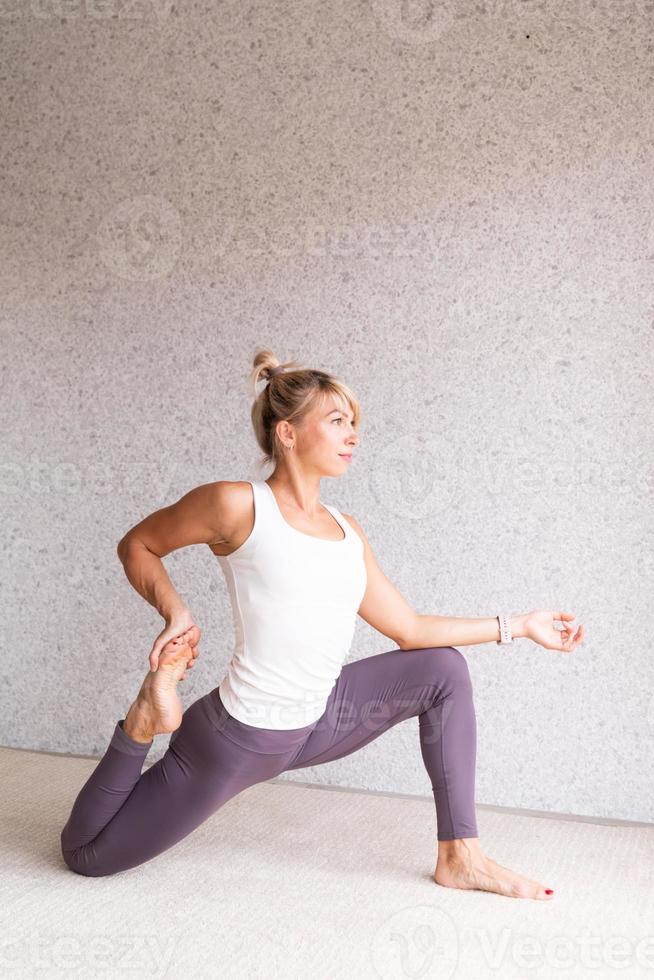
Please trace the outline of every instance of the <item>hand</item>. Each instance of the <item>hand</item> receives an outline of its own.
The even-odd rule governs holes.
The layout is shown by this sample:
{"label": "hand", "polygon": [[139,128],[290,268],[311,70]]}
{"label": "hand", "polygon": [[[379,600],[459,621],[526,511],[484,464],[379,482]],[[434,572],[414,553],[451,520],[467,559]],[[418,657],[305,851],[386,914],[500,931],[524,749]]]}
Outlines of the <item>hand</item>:
{"label": "hand", "polygon": [[[576,618],[572,613],[537,610],[527,614],[525,621],[525,636],[547,649],[571,652],[579,646],[585,635],[583,623],[575,630],[574,625],[565,625],[573,622]],[[564,625],[563,631],[556,629],[553,625],[554,621],[561,621]]]}
{"label": "hand", "polygon": [[166,626],[156,639],[149,656],[150,666],[151,671],[156,672],[161,651],[170,640],[187,632],[191,627],[195,627],[194,633],[195,639],[189,642],[193,652],[193,658],[187,663],[187,668],[192,668],[199,654],[199,643],[201,632],[189,610],[184,610],[177,613],[166,621]]}

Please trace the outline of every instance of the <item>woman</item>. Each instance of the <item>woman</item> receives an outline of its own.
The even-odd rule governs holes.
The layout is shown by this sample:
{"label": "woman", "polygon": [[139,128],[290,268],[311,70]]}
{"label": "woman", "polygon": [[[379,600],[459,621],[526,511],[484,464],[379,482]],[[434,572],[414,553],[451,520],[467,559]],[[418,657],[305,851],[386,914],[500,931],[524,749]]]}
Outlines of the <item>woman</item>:
{"label": "woman", "polygon": [[[519,616],[472,619],[418,615],[384,575],[357,520],[320,501],[320,479],[345,473],[358,443],[359,404],[350,389],[325,372],[279,365],[266,347],[255,354],[251,381],[269,380],[251,408],[257,442],[276,467],[267,481],[220,481],[195,488],[174,504],[151,514],[127,533],[117,548],[130,582],[161,614],[166,624],[150,651],[150,670],[125,718],[118,721],[105,754],[78,795],[60,838],[63,857],[72,871],[89,876],[108,875],[146,862],[183,839],[241,790],[287,771],[331,761],[356,751],[404,719],[418,716],[421,754],[432,785],[437,819],[437,860],[433,880],[445,887],[488,890],[512,897],[550,899],[553,891],[496,863],[481,851],[475,813],[476,720],[467,661],[456,646],[526,637],[547,648],[571,652],[583,639],[583,625],[574,631],[572,614],[540,610]],[[222,682],[183,711],[176,687],[197,661],[201,631],[170,581],[160,558],[173,550],[197,543],[208,544],[225,573],[234,617],[236,647]],[[345,664],[357,614],[396,644],[393,650]],[[142,766],[156,734],[172,733],[165,756],[141,774]],[[554,628],[555,619],[565,623],[562,632]]]}

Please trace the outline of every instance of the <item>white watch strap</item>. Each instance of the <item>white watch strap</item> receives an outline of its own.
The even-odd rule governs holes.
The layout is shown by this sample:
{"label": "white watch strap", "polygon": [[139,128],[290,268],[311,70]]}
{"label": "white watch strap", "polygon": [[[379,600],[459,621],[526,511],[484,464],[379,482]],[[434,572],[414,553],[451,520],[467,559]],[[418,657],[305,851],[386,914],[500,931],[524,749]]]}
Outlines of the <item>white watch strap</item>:
{"label": "white watch strap", "polygon": [[497,618],[499,623],[500,639],[495,642],[499,645],[510,645],[513,641],[510,625],[510,619],[508,615],[504,614],[498,614]]}

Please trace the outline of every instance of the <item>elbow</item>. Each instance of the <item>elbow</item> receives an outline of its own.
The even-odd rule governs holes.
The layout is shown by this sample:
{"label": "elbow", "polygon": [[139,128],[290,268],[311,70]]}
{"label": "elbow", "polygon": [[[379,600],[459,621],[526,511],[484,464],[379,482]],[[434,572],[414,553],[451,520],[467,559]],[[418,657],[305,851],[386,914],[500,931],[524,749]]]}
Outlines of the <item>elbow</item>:
{"label": "elbow", "polygon": [[128,545],[127,539],[128,538],[124,537],[118,542],[116,550],[118,556],[121,562],[124,562],[124,560]]}
{"label": "elbow", "polygon": [[127,558],[133,553],[135,549],[143,549],[147,551],[151,550],[138,538],[130,533],[128,533],[119,541],[116,550],[121,562],[124,564]]}
{"label": "elbow", "polygon": [[415,649],[419,644],[417,639],[419,615],[415,614],[404,626],[401,635],[395,640],[399,649],[404,650]]}

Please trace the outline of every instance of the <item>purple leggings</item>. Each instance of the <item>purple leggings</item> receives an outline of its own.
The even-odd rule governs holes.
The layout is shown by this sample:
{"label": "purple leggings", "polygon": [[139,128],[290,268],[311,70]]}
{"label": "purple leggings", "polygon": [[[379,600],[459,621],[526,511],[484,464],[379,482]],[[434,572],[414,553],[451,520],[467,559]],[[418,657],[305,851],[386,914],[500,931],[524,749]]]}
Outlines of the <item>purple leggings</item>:
{"label": "purple leggings", "polygon": [[77,796],[60,838],[63,858],[70,869],[85,876],[104,876],[140,865],[175,845],[242,790],[288,771],[329,762],[351,754],[403,720],[418,715],[421,755],[431,782],[436,809],[438,840],[478,837],[474,796],[476,751],[476,720],[467,660],[455,647],[438,647],[388,651],[344,665],[319,719],[306,727],[284,730],[259,728],[242,723],[227,712],[216,688],[186,708],[179,728],[172,733],[165,755],[142,773],[143,762],[153,742],[139,743],[126,734],[119,719],[106,751]]}

